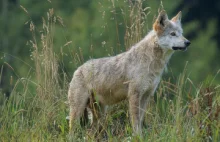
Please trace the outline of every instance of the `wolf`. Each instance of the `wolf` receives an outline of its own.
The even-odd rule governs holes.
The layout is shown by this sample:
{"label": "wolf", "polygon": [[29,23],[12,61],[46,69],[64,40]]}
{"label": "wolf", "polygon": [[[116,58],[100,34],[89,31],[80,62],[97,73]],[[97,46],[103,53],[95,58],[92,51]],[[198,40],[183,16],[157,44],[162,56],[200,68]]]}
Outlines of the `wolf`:
{"label": "wolf", "polygon": [[87,106],[93,107],[91,106],[95,99],[99,105],[99,113],[93,112],[94,118],[100,118],[105,111],[106,106],[115,104],[123,100],[128,99],[129,104],[128,109],[129,107],[130,120],[134,134],[142,134],[142,124],[144,119],[147,102],[151,96],[153,96],[158,85],[163,72],[168,63],[168,62],[172,55],[177,50],[185,51],[190,44],[190,41],[183,36],[183,31],[181,27],[181,11],[169,21],[166,11],[162,10],[156,19],[153,25],[153,29],[140,41],[133,46],[127,51],[115,56],[89,60],[81,66],[75,71],[72,79],[69,85],[68,96],[68,100],[70,108],[69,119],[69,126],[71,130],[75,121],[79,119],[83,114]]}

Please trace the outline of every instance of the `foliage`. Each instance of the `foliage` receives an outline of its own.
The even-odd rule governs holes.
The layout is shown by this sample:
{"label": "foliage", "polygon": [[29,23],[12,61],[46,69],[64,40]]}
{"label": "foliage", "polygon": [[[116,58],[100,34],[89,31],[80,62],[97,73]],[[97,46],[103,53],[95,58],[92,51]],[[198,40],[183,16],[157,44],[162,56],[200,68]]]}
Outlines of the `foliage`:
{"label": "foliage", "polygon": [[[1,23],[0,42],[1,49],[0,54],[1,58],[0,63],[1,67],[0,78],[0,141],[63,141],[74,140],[81,141],[85,139],[92,141],[102,140],[115,141],[134,141],[140,138],[132,136],[132,129],[130,125],[126,106],[127,102],[116,105],[110,108],[102,124],[103,128],[102,133],[98,136],[90,135],[89,130],[79,127],[75,133],[70,135],[68,132],[68,123],[65,118],[68,114],[68,109],[66,105],[68,84],[75,69],[88,59],[115,55],[128,49],[147,34],[150,29],[158,8],[164,7],[170,16],[176,14],[182,1],[179,0],[175,3],[170,0],[164,1],[162,5],[159,1],[150,0],[141,2],[131,1],[115,1],[105,0],[91,1],[87,0],[81,1],[44,1],[40,2],[36,1],[21,0],[21,2],[2,0],[2,14],[0,18]],[[219,141],[220,122],[219,73],[220,67],[218,61],[219,52],[218,45],[218,41],[213,37],[217,35],[218,23],[218,18],[207,19],[205,27],[200,26],[200,20],[195,18],[191,21],[184,19],[193,15],[188,7],[191,3],[187,2],[183,12],[183,21],[184,34],[189,36],[192,44],[187,52],[179,52],[174,55],[168,67],[169,74],[165,74],[164,80],[161,83],[154,98],[148,106],[144,131],[144,138],[140,141]],[[192,33],[196,29],[196,34]]]}

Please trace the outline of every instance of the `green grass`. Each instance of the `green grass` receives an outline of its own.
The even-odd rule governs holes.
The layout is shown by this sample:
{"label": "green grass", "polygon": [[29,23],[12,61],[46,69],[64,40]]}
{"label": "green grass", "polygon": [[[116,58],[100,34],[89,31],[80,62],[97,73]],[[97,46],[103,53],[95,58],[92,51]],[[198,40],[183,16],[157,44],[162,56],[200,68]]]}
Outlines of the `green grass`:
{"label": "green grass", "polygon": [[[138,141],[190,141],[194,142],[207,141],[220,141],[220,85],[216,85],[212,84],[214,78],[210,78],[198,85],[194,84],[188,77],[187,66],[174,83],[167,80],[163,80],[156,92],[155,96],[147,106],[145,124],[143,130],[144,135],[142,139],[132,136],[132,129],[129,120],[129,116],[127,106],[127,100],[121,103],[110,107],[101,124],[103,127],[103,133],[98,136],[93,135],[89,135],[90,131],[89,126],[82,128],[78,125],[74,126],[78,129],[70,134],[68,130],[68,121],[65,119],[68,114],[68,107],[66,104],[67,98],[68,80],[66,74],[58,65],[57,53],[54,52],[54,47],[53,34],[56,29],[55,16],[51,8],[48,13],[48,17],[43,20],[43,27],[40,40],[37,38],[36,29],[33,23],[30,21],[30,30],[34,38],[29,42],[32,44],[31,53],[31,58],[34,62],[35,68],[30,70],[26,77],[21,78],[17,80],[9,98],[6,98],[3,93],[0,94],[1,98],[0,109],[0,141],[6,142],[9,141],[85,141]],[[144,11],[133,11],[135,9],[129,9],[134,13],[136,12],[140,15],[131,15],[131,21],[135,21],[135,27],[131,23],[127,25],[133,26],[126,33],[125,44],[128,46],[139,40],[142,36],[141,28],[143,24],[140,19],[146,16],[140,13]],[[141,4],[137,4],[137,8],[141,9]],[[80,53],[78,56],[80,61]]]}

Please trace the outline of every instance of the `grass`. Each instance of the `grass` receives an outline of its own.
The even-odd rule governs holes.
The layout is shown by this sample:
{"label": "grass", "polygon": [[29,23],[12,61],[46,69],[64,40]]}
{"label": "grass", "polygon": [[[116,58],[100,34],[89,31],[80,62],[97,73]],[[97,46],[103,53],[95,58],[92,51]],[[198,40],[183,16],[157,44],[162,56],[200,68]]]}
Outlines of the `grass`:
{"label": "grass", "polygon": [[[195,85],[192,80],[188,77],[187,66],[174,83],[168,80],[163,80],[157,90],[155,96],[147,106],[145,123],[144,128],[144,137],[141,139],[132,136],[132,129],[129,120],[127,105],[127,100],[121,103],[110,107],[102,123],[104,133],[98,137],[94,135],[89,135],[89,126],[87,129],[77,126],[77,130],[73,133],[69,134],[67,120],[65,119],[68,114],[68,106],[66,105],[68,84],[67,76],[58,63],[58,55],[54,51],[54,43],[53,38],[56,27],[56,15],[54,15],[53,9],[50,9],[45,19],[43,19],[43,28],[40,33],[40,41],[38,38],[36,28],[33,22],[30,22],[30,29],[33,38],[30,42],[32,46],[31,51],[31,58],[34,62],[35,68],[30,70],[25,77],[18,79],[11,93],[10,97],[7,97],[2,94],[0,109],[0,141],[6,142],[11,141],[99,141],[155,141],[220,141],[220,85],[213,85],[212,83],[214,78],[208,79],[199,85]],[[143,22],[147,15],[145,14],[148,8],[142,9],[142,3],[136,3],[128,9],[129,13],[130,21],[125,21],[127,27],[125,37],[125,45],[128,47],[142,38],[143,34],[142,28],[145,23]],[[79,53],[76,58],[81,58]]]}

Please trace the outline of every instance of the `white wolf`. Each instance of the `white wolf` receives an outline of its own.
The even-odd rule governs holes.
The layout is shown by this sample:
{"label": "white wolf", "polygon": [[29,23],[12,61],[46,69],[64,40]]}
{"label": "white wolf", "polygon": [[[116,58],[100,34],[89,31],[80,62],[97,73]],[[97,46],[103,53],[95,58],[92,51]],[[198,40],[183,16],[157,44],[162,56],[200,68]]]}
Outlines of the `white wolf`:
{"label": "white wolf", "polygon": [[[191,42],[182,36],[183,31],[181,27],[181,11],[170,21],[165,11],[161,11],[153,25],[153,30],[149,32],[149,34],[127,51],[116,56],[97,59],[89,60],[77,69],[74,74],[69,87],[68,95],[68,99],[70,107],[70,120],[69,125],[71,130],[74,121],[80,118],[83,114],[86,107],[92,107],[94,99],[99,103],[100,111],[104,111],[105,106],[115,104],[127,98],[129,102],[129,110],[131,123],[134,133],[138,134],[142,134],[142,123],[145,115],[146,105],[151,95],[152,97],[160,81],[161,76],[171,56],[174,52],[174,50],[186,50],[190,43]],[[97,120],[101,113],[95,113]]]}

